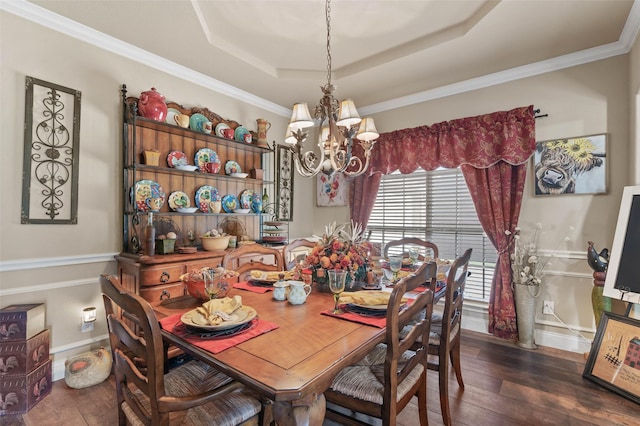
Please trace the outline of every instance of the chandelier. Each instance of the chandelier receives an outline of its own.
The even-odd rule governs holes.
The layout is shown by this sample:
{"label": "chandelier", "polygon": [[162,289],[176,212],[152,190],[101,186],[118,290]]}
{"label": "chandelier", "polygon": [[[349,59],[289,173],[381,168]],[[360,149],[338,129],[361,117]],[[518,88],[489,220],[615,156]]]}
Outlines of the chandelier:
{"label": "chandelier", "polygon": [[[296,103],[293,107],[292,116],[288,126],[285,141],[293,155],[296,168],[299,174],[308,177],[314,176],[321,172],[328,175],[341,172],[348,176],[354,177],[363,174],[369,166],[372,147],[379,136],[372,118],[361,119],[357,111],[353,100],[349,99],[339,102],[333,95],[335,87],[331,82],[332,77],[330,35],[330,0],[327,0],[325,6],[327,33],[326,45],[327,49],[327,84],[321,88],[323,95],[314,110],[314,118],[320,121],[320,130],[318,139],[319,155],[314,151],[302,152],[302,144],[308,138],[308,133],[305,129],[312,127],[314,123],[306,103]],[[352,150],[355,136],[363,150],[364,159],[355,155]]]}

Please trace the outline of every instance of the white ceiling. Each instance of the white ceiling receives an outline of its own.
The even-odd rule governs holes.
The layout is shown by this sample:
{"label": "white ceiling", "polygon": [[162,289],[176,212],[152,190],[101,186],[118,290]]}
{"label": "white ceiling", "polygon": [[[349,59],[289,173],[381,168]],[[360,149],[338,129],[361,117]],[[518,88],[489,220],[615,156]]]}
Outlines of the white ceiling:
{"label": "white ceiling", "polygon": [[[621,54],[627,53],[640,28],[640,5],[631,0],[340,0],[333,0],[331,7],[331,48],[333,80],[338,98],[353,97],[362,113],[368,114],[403,105]],[[320,86],[327,80],[326,26],[323,0],[31,0],[15,0],[13,5],[2,4],[2,8],[91,42],[223,92],[239,88],[249,96],[262,98],[271,110],[285,115],[294,102],[305,101],[313,106],[321,96]]]}

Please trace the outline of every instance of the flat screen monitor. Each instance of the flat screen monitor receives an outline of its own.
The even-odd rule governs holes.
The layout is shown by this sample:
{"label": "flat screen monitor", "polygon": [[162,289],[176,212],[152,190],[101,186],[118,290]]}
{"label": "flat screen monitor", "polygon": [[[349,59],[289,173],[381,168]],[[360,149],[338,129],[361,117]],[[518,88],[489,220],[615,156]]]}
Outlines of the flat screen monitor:
{"label": "flat screen monitor", "polygon": [[613,244],[611,249],[603,295],[613,298],[633,303],[640,303],[640,185],[624,187]]}

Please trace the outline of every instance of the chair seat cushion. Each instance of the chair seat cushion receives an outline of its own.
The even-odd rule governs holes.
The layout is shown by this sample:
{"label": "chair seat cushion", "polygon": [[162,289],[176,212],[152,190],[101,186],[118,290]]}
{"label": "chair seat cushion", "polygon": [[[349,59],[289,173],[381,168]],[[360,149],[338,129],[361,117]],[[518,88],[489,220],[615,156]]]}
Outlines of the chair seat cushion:
{"label": "chair seat cushion", "polygon": [[[379,344],[364,358],[359,362],[340,371],[333,381],[331,388],[334,391],[365,401],[381,405],[383,404],[384,385],[384,364],[386,353],[386,344]],[[398,386],[398,392],[397,399],[400,400],[411,388],[419,379],[424,370],[423,364],[418,364]],[[415,356],[415,352],[411,351],[406,351],[402,356],[398,363],[403,363]]]}
{"label": "chair seat cushion", "polygon": [[[231,392],[212,402],[184,411],[170,413],[171,425],[207,425],[228,426],[236,425],[245,421],[260,413],[262,407],[260,401],[241,392]],[[233,379],[204,363],[197,361],[190,361],[185,364],[172,370],[164,376],[165,384],[165,391],[168,396],[184,396],[202,393],[229,383]],[[122,408],[132,425],[142,424],[125,401]],[[147,413],[151,411],[149,400],[140,390],[133,392]]]}

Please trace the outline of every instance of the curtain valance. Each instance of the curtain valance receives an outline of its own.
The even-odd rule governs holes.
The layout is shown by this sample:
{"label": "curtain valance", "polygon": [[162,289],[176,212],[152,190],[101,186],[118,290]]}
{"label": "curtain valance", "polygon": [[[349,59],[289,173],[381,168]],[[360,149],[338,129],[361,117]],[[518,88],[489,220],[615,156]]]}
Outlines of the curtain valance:
{"label": "curtain valance", "polygon": [[410,173],[420,167],[426,170],[433,170],[439,167],[453,168],[466,164],[482,169],[502,161],[514,165],[524,164],[535,151],[535,120],[533,105],[479,116],[459,119],[381,134],[372,153],[369,174],[380,173],[385,175],[399,169],[401,173]]}

